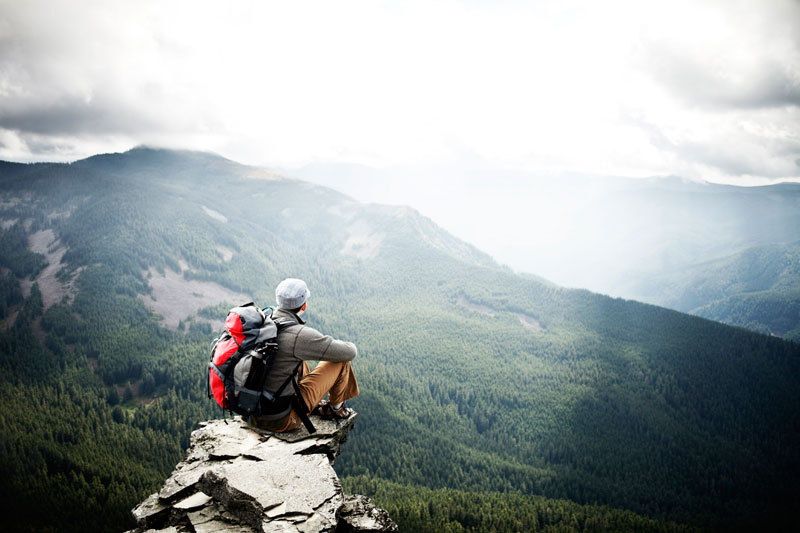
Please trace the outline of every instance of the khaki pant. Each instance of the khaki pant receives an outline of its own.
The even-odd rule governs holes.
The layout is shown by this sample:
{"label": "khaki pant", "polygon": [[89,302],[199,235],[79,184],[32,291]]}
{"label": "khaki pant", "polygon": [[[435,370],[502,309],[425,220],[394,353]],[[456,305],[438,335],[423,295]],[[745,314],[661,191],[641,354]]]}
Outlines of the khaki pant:
{"label": "khaki pant", "polygon": [[[356,397],[359,393],[358,385],[353,371],[349,362],[340,362],[320,361],[312,372],[305,361],[300,368],[298,381],[301,397],[311,412],[328,393],[330,403],[336,404]],[[277,432],[284,432],[293,430],[301,425],[301,420],[293,408],[284,419],[280,420],[267,422],[261,421],[255,416],[251,416],[252,423],[258,427]]]}

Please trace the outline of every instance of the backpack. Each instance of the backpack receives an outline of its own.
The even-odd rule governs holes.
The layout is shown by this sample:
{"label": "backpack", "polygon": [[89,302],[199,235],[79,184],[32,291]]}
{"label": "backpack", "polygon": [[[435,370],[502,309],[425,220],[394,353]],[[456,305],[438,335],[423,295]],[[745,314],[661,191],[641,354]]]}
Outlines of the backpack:
{"label": "backpack", "polygon": [[272,366],[278,348],[277,337],[279,330],[297,324],[292,320],[273,321],[270,309],[268,315],[252,302],[230,309],[225,322],[226,330],[213,341],[209,365],[208,398],[213,397],[222,408],[246,417],[262,414],[264,407],[282,409],[288,407],[281,394],[290,381],[294,384],[296,393],[291,400],[301,419],[308,419],[304,402],[297,402],[297,386],[296,375],[300,365],[273,395],[263,389],[266,378]]}

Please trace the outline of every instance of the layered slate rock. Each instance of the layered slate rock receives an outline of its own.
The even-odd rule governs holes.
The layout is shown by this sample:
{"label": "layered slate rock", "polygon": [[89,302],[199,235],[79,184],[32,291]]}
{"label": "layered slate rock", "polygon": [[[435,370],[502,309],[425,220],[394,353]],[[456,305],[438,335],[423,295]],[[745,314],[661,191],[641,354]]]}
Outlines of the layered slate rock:
{"label": "layered slate rock", "polygon": [[185,531],[201,533],[222,532],[325,532],[396,531],[397,527],[384,510],[376,508],[367,497],[345,495],[332,465],[355,420],[354,416],[344,421],[333,421],[312,417],[317,433],[310,435],[304,428],[281,434],[258,430],[238,418],[205,422],[193,433],[186,459],[179,464],[160,491],[150,496],[132,511],[139,527],[137,531]]}

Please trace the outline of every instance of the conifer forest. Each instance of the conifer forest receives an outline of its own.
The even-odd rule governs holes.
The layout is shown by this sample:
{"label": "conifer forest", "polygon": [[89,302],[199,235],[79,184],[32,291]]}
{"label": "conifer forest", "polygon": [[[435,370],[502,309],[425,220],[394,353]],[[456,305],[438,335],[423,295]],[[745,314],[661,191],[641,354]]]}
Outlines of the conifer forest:
{"label": "conifer forest", "polygon": [[274,306],[274,286],[287,276],[305,279],[311,291],[308,325],[359,346],[354,366],[362,394],[351,403],[360,416],[335,466],[346,490],[369,495],[390,513],[404,531],[646,531],[777,530],[794,523],[793,507],[800,488],[800,345],[789,340],[642,303],[559,286],[511,271],[410,208],[360,203],[333,190],[242,165],[210,154],[138,148],[122,154],[101,155],[70,164],[0,164],[0,485],[6,531],[121,531],[135,527],[130,509],[161,485],[188,447],[189,435],[200,421],[225,415],[206,394],[208,352],[229,307],[251,300],[263,307]]}

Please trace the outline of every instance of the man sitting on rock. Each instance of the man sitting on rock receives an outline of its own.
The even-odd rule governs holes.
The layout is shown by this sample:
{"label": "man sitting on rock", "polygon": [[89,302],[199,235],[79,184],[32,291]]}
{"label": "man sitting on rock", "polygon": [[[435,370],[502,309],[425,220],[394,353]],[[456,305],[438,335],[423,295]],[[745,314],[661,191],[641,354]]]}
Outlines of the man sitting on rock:
{"label": "man sitting on rock", "polygon": [[[296,429],[302,422],[297,410],[304,408],[325,418],[334,419],[345,419],[354,414],[353,410],[345,405],[346,401],[357,396],[360,392],[350,362],[357,356],[357,348],[353,343],[335,339],[305,325],[305,320],[301,317],[307,308],[310,292],[304,280],[289,278],[282,281],[276,288],[276,297],[278,308],[274,310],[272,317],[277,322],[289,320],[296,324],[281,329],[278,335],[278,350],[264,388],[273,396],[280,395],[271,413],[266,410],[260,415],[250,417],[250,422],[257,427],[277,432],[284,432]],[[299,363],[300,367],[298,373],[297,390],[302,404],[296,403],[292,405],[289,400],[296,392],[291,383],[284,387]],[[306,361],[321,361],[311,371]],[[329,401],[322,400],[329,394]]]}

